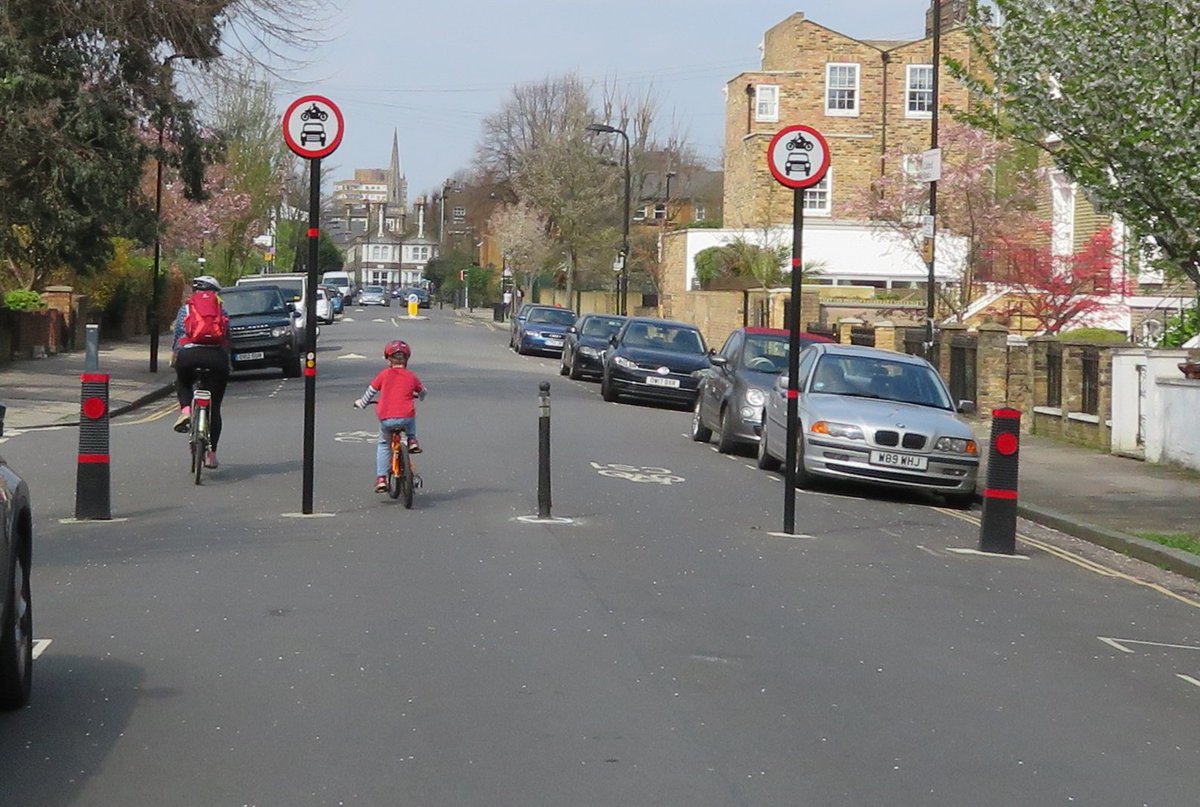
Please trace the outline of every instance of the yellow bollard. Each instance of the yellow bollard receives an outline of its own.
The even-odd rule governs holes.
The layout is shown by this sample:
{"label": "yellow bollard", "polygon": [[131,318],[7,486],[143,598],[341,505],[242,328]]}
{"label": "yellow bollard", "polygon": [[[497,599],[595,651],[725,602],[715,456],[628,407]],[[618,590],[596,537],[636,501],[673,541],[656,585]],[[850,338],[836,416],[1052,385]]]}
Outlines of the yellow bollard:
{"label": "yellow bollard", "polygon": [[410,295],[408,299],[408,315],[410,318],[414,318],[418,316],[418,298],[414,295]]}

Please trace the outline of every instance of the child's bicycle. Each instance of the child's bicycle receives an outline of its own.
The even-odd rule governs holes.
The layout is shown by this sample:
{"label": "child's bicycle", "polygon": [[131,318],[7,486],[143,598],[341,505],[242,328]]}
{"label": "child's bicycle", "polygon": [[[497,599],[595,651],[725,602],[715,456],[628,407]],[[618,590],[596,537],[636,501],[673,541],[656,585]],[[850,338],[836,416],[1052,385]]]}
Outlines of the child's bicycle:
{"label": "child's bicycle", "polygon": [[200,484],[206,453],[211,444],[210,428],[211,414],[211,393],[208,388],[208,371],[201,367],[197,372],[193,388],[193,395],[191,405],[191,418],[189,434],[189,445],[191,456],[191,470],[196,485]]}
{"label": "child's bicycle", "polygon": [[421,486],[421,481],[415,472],[409,448],[407,432],[403,429],[397,429],[390,432],[390,461],[386,475],[388,495],[393,499],[400,498],[403,494],[403,503],[406,509],[411,509],[413,504],[414,489]]}

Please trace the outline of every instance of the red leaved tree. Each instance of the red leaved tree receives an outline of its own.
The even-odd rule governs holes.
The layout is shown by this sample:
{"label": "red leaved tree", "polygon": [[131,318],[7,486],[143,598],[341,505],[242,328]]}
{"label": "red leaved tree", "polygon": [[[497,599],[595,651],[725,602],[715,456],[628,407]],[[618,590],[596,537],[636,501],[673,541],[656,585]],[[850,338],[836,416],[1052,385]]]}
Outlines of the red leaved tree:
{"label": "red leaved tree", "polygon": [[1008,304],[1002,311],[1011,321],[1016,319],[1033,320],[1033,329],[1040,333],[1056,334],[1104,307],[1104,297],[1120,291],[1121,281],[1114,279],[1115,256],[1111,228],[1105,228],[1095,233],[1080,250],[1071,255],[1057,256],[1052,254],[1049,226],[1042,226],[1040,236],[1031,238],[1029,234],[997,235],[986,257],[990,265],[990,280],[1009,286]]}

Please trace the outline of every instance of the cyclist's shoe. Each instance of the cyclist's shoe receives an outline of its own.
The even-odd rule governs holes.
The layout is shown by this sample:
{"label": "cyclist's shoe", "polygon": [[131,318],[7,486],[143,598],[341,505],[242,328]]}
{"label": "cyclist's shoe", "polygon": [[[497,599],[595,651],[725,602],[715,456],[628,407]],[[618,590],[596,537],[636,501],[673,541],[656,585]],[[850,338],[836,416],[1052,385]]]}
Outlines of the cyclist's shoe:
{"label": "cyclist's shoe", "polygon": [[423,453],[418,442],[415,438],[410,438],[408,442],[408,446],[410,454],[414,454]]}
{"label": "cyclist's shoe", "polygon": [[214,469],[218,468],[218,462],[216,452],[215,450],[208,450],[205,455],[204,466],[210,469]]}
{"label": "cyclist's shoe", "polygon": [[375,488],[375,492],[387,492],[387,480],[386,476],[377,476],[376,481]]}
{"label": "cyclist's shoe", "polygon": [[190,422],[191,408],[186,406],[181,409],[180,414],[175,423],[173,428],[175,432],[184,433],[188,432],[190,428]]}

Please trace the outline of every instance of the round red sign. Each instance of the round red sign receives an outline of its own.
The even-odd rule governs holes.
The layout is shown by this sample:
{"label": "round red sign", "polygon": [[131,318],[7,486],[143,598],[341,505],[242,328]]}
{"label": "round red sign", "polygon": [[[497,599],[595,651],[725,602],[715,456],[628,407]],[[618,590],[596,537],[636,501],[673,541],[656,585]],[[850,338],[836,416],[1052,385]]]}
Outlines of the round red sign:
{"label": "round red sign", "polygon": [[817,130],[805,125],[791,125],[776,133],[767,148],[768,166],[775,179],[789,188],[800,189],[811,187],[819,183],[824,177],[830,165],[830,154],[827,142]]}
{"label": "round red sign", "polygon": [[283,116],[283,132],[285,141],[290,149],[300,157],[308,159],[318,159],[331,154],[340,144],[344,131],[344,119],[338,106],[324,96],[308,95],[293,101]]}

